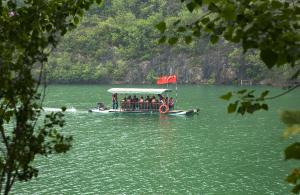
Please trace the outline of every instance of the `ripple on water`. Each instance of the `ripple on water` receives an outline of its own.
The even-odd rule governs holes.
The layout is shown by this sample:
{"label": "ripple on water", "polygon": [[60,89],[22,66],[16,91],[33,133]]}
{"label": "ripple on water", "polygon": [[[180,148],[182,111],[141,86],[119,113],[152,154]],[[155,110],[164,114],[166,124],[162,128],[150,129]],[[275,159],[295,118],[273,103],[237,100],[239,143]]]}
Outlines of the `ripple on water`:
{"label": "ripple on water", "polygon": [[[284,183],[283,178],[293,165],[284,163],[280,152],[285,146],[279,138],[282,127],[279,121],[273,121],[274,113],[259,114],[245,118],[225,114],[225,107],[222,102],[217,101],[219,89],[194,87],[198,89],[186,87],[185,95],[186,103],[182,103],[182,107],[197,105],[202,108],[200,114],[193,117],[174,117],[154,115],[101,115],[82,111],[96,101],[88,96],[80,98],[80,94],[89,88],[78,88],[82,91],[77,95],[73,95],[71,99],[78,102],[69,102],[70,99],[58,101],[62,103],[66,102],[75,107],[77,111],[65,113],[67,123],[63,131],[74,136],[73,149],[65,155],[56,155],[49,158],[39,158],[37,163],[40,168],[40,176],[28,184],[18,183],[12,193],[17,194],[202,194],[209,195],[228,194],[232,195],[275,194],[285,194],[289,187]],[[48,107],[52,107],[55,102],[51,100]],[[50,98],[59,98],[64,96],[54,96]],[[95,94],[87,91],[83,94]],[[103,93],[108,89],[103,89]]]}

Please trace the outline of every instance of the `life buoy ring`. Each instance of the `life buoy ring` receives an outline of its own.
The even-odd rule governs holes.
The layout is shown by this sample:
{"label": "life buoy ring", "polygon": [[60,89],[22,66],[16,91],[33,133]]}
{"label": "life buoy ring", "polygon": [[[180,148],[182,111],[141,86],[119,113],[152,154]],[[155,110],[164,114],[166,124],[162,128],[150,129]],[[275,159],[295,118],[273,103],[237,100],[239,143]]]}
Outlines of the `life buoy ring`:
{"label": "life buoy ring", "polygon": [[170,108],[166,105],[164,104],[159,107],[159,112],[163,114],[168,113],[169,109]]}

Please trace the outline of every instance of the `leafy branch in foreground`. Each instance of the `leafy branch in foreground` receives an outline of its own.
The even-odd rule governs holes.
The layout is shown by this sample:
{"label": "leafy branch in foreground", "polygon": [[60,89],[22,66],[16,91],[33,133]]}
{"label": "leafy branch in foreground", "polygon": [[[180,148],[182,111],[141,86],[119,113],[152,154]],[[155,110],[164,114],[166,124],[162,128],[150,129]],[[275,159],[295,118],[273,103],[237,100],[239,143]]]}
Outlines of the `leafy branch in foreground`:
{"label": "leafy branch in foreground", "polygon": [[269,92],[268,90],[263,91],[259,96],[255,96],[254,94],[255,90],[251,90],[243,89],[236,92],[235,91],[226,93],[220,97],[221,99],[229,101],[230,99],[235,98],[236,100],[232,103],[229,104],[227,108],[228,113],[235,113],[243,115],[246,113],[250,113],[251,114],[259,110],[268,110],[268,104],[265,103],[266,100],[269,100],[278,98],[294,90],[300,86],[300,84],[298,84],[283,92],[283,93],[273,96],[268,96]]}
{"label": "leafy branch in foreground", "polygon": [[[37,155],[42,155],[46,156],[52,153],[62,153],[68,151],[71,146],[72,136],[63,136],[59,131],[64,125],[63,113],[59,112],[46,115],[44,121],[38,121],[41,115],[42,105],[42,101],[41,96],[38,90],[44,74],[44,65],[47,61],[50,51],[57,46],[59,40],[66,32],[75,28],[84,11],[88,9],[94,2],[94,0],[78,0],[80,1],[66,0],[59,1],[53,0],[43,0],[39,1],[26,0],[22,1],[0,1],[0,112],[0,193],[7,194],[9,193],[15,181],[27,181],[38,175],[38,169],[32,164]],[[40,74],[39,78],[35,78],[32,74],[33,67],[40,67]]]}
{"label": "leafy branch in foreground", "polygon": [[246,113],[254,113],[254,112],[262,109],[264,110],[268,110],[268,105],[264,103],[265,97],[268,95],[269,91],[267,90],[263,92],[262,92],[260,96],[256,97],[252,94],[256,91],[252,90],[248,91],[249,90],[245,89],[235,92],[229,92],[219,98],[226,100],[230,100],[232,97],[236,97],[237,100],[234,103],[230,103],[227,108],[228,113],[232,113],[236,112],[239,114],[243,115]]}
{"label": "leafy branch in foreground", "polygon": [[[281,119],[287,126],[287,127],[284,131],[284,137],[288,137],[299,133],[300,131],[300,111],[295,110],[293,111],[289,110],[291,111],[283,111],[281,114]],[[296,167],[292,172],[292,173],[287,176],[286,181],[294,186],[292,190],[292,192],[296,194],[300,192],[300,170]],[[285,154],[285,159],[288,160],[292,159],[299,160],[300,160],[300,142],[295,142],[287,147],[284,152]]]}

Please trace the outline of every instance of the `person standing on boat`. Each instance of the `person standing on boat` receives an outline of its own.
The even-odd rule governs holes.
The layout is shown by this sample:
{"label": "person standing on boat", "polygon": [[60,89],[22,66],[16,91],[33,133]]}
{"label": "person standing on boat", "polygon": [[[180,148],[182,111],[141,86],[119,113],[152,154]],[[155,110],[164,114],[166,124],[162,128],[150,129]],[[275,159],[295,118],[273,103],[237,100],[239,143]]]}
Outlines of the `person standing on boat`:
{"label": "person standing on boat", "polygon": [[159,99],[159,103],[160,101],[162,104],[163,98],[164,97],[160,94],[158,94]]}
{"label": "person standing on boat", "polygon": [[159,101],[157,101],[155,96],[153,94],[151,102],[151,109],[153,110],[157,110],[158,109],[157,102]]}
{"label": "person standing on boat", "polygon": [[128,110],[131,110],[132,108],[131,102],[132,104],[132,99],[130,95],[129,95],[127,99],[127,104],[126,105],[128,106],[126,106]]}
{"label": "person standing on boat", "polygon": [[117,97],[117,93],[113,94],[112,97],[113,109],[118,109],[118,102]]}
{"label": "person standing on boat", "polygon": [[132,110],[136,110],[138,107],[137,102],[138,104],[138,99],[135,94],[132,99]]}
{"label": "person standing on boat", "polygon": [[121,101],[121,108],[122,110],[126,109],[126,105],[127,99],[125,96]]}
{"label": "person standing on boat", "polygon": [[149,110],[150,106],[150,104],[151,100],[149,96],[147,96],[145,102],[145,108]]}
{"label": "person standing on boat", "polygon": [[115,93],[115,106],[116,108],[114,109],[118,109],[118,100],[117,93]]}
{"label": "person standing on boat", "polygon": [[142,95],[139,100],[139,110],[143,110],[144,108],[144,100]]}

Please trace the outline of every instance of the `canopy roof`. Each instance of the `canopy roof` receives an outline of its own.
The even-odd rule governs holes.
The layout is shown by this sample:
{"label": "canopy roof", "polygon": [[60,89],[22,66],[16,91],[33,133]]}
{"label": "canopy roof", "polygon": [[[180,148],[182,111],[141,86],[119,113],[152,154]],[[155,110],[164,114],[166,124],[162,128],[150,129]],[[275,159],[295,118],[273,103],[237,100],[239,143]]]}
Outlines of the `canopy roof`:
{"label": "canopy roof", "polygon": [[173,90],[169,89],[152,88],[112,88],[107,91],[111,93],[124,94],[161,94],[165,92],[170,92]]}

